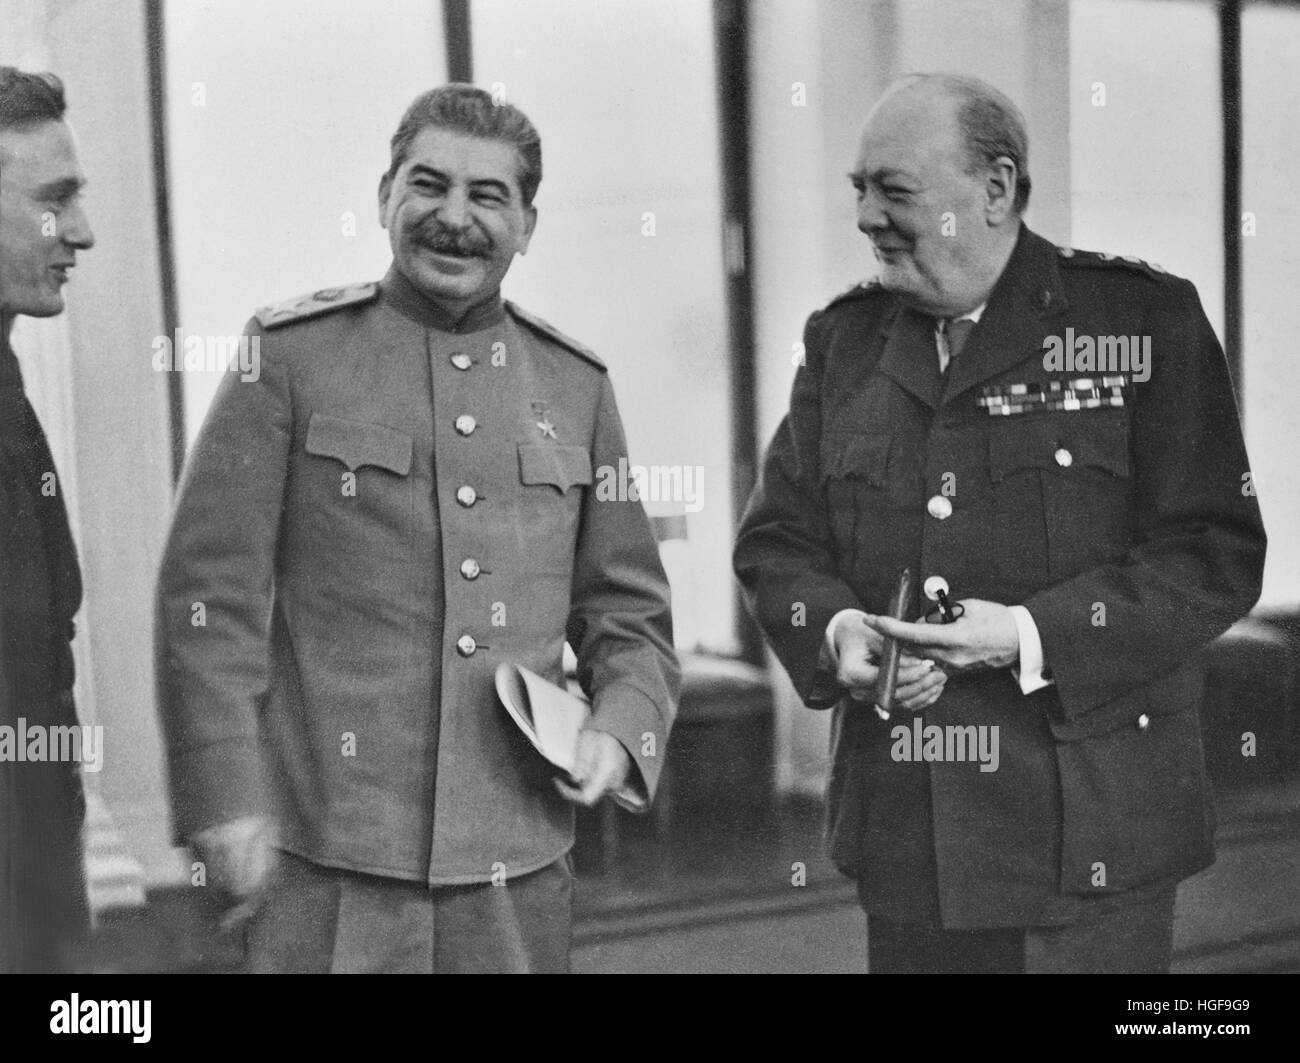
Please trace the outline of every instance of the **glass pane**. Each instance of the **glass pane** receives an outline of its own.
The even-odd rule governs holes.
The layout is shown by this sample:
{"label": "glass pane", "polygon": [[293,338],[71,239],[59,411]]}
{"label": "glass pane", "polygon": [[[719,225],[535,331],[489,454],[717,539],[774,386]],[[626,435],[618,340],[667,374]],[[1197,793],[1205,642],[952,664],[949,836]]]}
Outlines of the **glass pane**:
{"label": "glass pane", "polygon": [[1219,38],[1215,5],[1201,0],[1074,0],[1070,7],[1072,241],[1077,247],[1145,258],[1195,283],[1209,318],[1222,339],[1223,311],[1222,172],[1222,125],[1218,74]]}
{"label": "glass pane", "polygon": [[[475,83],[503,94],[532,117],[543,138],[545,175],[537,201],[540,217],[536,237],[505,283],[507,295],[591,347],[610,365],[634,464],[681,467],[704,492],[687,506],[687,543],[669,543],[663,551],[674,593],[674,616],[679,646],[734,649],[731,570],[730,430],[711,5],[693,0],[571,0],[562,4],[520,0],[472,4]],[[651,512],[682,512],[682,499],[648,505]]]}
{"label": "glass pane", "polygon": [[1243,278],[1243,389],[1247,442],[1269,538],[1262,607],[1293,610],[1300,602],[1300,500],[1295,471],[1296,406],[1300,391],[1300,359],[1295,352],[1300,331],[1300,304],[1294,291],[1300,272],[1300,217],[1295,208],[1295,176],[1300,167],[1300,84],[1296,73],[1300,58],[1300,10],[1258,3],[1244,9],[1242,25],[1243,113],[1242,252]]}

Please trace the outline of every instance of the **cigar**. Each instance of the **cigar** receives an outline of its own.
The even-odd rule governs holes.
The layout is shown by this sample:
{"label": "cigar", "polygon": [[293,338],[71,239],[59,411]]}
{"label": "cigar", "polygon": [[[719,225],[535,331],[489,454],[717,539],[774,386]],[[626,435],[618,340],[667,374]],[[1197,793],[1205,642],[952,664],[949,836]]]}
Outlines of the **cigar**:
{"label": "cigar", "polygon": [[[895,639],[886,636],[883,644],[875,691],[875,710],[882,720],[888,720],[895,707],[894,703],[901,652],[901,648]],[[889,604],[888,615],[895,620],[904,621],[911,592],[911,578],[910,569],[904,568],[901,573],[893,595]]]}

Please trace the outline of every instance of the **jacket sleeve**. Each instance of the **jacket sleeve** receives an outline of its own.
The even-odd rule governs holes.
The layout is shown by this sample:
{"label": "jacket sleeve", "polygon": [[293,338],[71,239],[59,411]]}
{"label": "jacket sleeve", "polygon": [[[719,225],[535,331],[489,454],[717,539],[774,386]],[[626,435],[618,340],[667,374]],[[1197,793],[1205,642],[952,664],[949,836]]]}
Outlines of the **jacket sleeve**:
{"label": "jacket sleeve", "polygon": [[269,683],[271,605],[276,553],[292,431],[291,398],[283,371],[263,348],[258,379],[245,381],[236,373],[226,374],[188,459],[159,577],[155,631],[159,711],[166,743],[176,840],[182,843],[200,829],[243,816],[269,812],[258,737],[258,709]]}
{"label": "jacket sleeve", "polygon": [[1191,282],[1170,277],[1159,284],[1147,313],[1144,334],[1151,337],[1153,363],[1149,381],[1132,383],[1134,408],[1130,423],[1135,517],[1133,544],[1122,560],[1086,571],[1033,596],[1024,603],[1037,625],[1066,720],[1073,720],[1175,668],[1250,610],[1260,594],[1266,541],[1225,360]]}
{"label": "jacket sleeve", "polygon": [[822,649],[828,623],[840,610],[862,608],[856,594],[838,574],[831,528],[820,480],[821,380],[824,352],[821,336],[822,313],[811,316],[804,333],[805,362],[796,372],[789,412],[782,421],[767,452],[758,480],[742,519],[732,562],[749,608],[805,703],[814,708],[830,708],[843,692],[818,664],[823,663]]}
{"label": "jacket sleeve", "polygon": [[[611,498],[593,484],[584,501],[576,553],[567,635],[577,657],[579,683],[593,701],[592,728],[611,734],[624,746],[638,770],[646,797],[653,799],[662,767],[667,739],[676,711],[680,687],[680,669],[673,647],[669,588],[646,512],[639,498]],[[603,374],[592,451],[593,470],[616,469],[627,456],[625,437],[609,378]]]}

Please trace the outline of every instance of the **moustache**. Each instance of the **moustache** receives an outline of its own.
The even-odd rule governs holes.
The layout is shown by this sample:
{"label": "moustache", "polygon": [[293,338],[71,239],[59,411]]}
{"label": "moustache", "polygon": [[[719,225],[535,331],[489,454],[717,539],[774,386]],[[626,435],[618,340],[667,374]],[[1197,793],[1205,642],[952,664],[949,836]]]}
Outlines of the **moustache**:
{"label": "moustache", "polygon": [[485,256],[492,250],[490,241],[472,234],[459,234],[443,230],[421,237],[421,242],[434,252],[467,256]]}

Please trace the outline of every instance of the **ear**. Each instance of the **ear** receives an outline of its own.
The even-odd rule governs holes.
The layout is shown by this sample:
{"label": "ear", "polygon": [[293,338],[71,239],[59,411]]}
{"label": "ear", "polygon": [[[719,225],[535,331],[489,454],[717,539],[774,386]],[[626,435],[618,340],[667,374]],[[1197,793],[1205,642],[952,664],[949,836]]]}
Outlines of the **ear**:
{"label": "ear", "polygon": [[386,219],[387,209],[392,183],[390,173],[385,173],[381,178],[378,188],[378,208],[379,222],[382,228],[387,228]]}
{"label": "ear", "polygon": [[536,207],[530,206],[524,209],[524,229],[518,254],[526,254],[537,223],[538,213]]}
{"label": "ear", "polygon": [[988,168],[986,183],[986,217],[991,226],[1001,225],[1014,215],[1014,206],[1016,183],[1019,175],[1017,164],[1008,156],[999,156]]}

